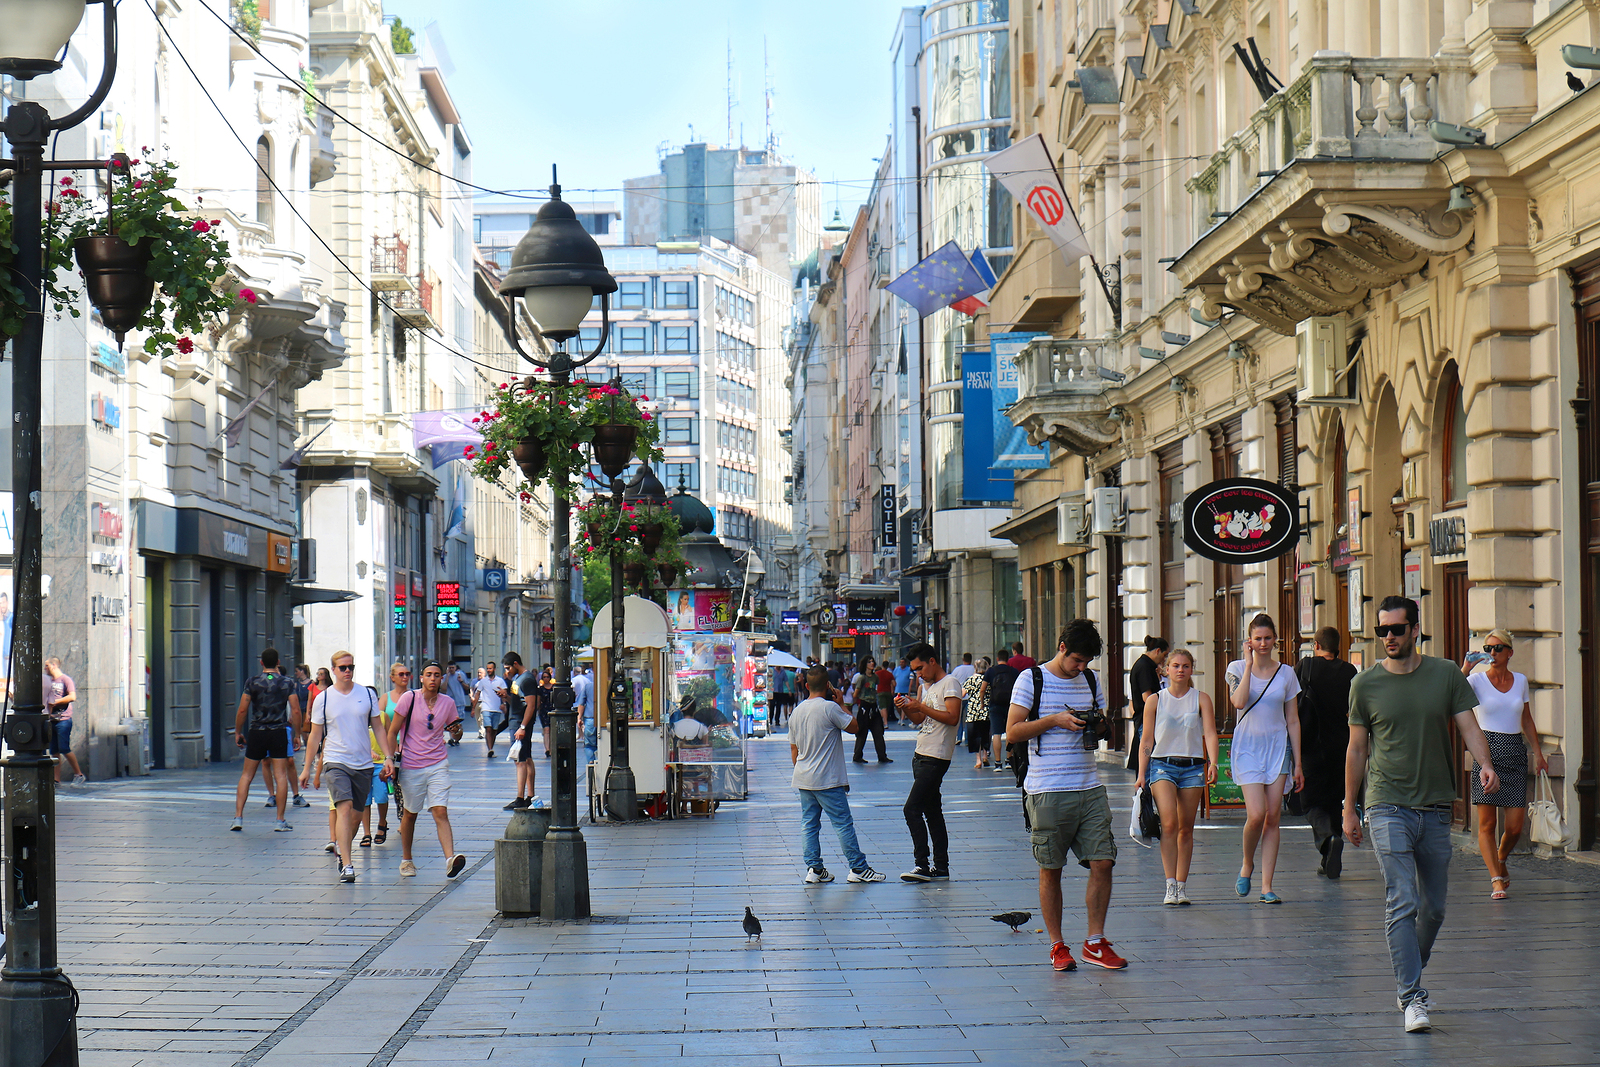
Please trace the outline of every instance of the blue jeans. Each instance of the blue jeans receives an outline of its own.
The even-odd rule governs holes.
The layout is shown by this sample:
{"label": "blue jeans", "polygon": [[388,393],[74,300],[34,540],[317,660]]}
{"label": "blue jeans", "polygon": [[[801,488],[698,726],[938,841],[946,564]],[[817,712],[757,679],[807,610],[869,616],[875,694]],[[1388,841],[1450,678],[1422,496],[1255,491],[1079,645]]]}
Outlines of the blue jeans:
{"label": "blue jeans", "polygon": [[1385,929],[1399,999],[1403,1004],[1428,993],[1420,983],[1445,914],[1451,844],[1450,835],[1451,812],[1449,806],[1437,808],[1407,808],[1377,802],[1366,810],[1371,841],[1386,884]]}
{"label": "blue jeans", "polygon": [[823,790],[798,789],[802,815],[804,859],[809,869],[823,869],[819,835],[821,816],[825,810],[836,833],[842,851],[851,871],[861,871],[869,866],[859,847],[845,788],[841,786]]}

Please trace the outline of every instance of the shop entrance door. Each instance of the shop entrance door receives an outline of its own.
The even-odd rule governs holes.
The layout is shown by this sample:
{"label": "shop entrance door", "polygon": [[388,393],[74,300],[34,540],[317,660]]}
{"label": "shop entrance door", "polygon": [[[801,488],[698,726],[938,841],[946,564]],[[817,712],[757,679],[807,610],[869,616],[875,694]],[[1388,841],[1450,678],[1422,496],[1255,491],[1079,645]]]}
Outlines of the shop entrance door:
{"label": "shop entrance door", "polygon": [[1600,651],[1596,646],[1600,614],[1595,602],[1600,592],[1600,405],[1595,404],[1600,386],[1600,263],[1575,272],[1574,285],[1577,305],[1578,375],[1576,394],[1571,400],[1578,437],[1579,485],[1583,553],[1579,571],[1579,649],[1582,683],[1578,729],[1579,762],[1575,772],[1569,768],[1577,798],[1576,838],[1579,850],[1595,849],[1600,807],[1597,803],[1597,759],[1600,755]]}
{"label": "shop entrance door", "polygon": [[156,559],[147,557],[145,561],[145,619],[146,711],[151,749],[152,769],[163,770],[167,768],[166,747],[169,726],[168,703],[168,664],[170,656],[170,631],[168,623],[169,600],[164,565]]}
{"label": "shop entrance door", "polygon": [[[1470,649],[1470,632],[1468,628],[1467,604],[1468,592],[1474,584],[1468,579],[1466,562],[1446,564],[1443,569],[1442,618],[1433,621],[1433,625],[1441,627],[1437,647],[1444,658],[1458,665]],[[1455,763],[1456,794],[1452,807],[1452,820],[1455,828],[1468,829],[1472,815],[1470,783],[1471,763],[1464,756],[1464,746],[1453,718],[1449,722],[1451,749]],[[1424,630],[1432,629],[1424,619]]]}

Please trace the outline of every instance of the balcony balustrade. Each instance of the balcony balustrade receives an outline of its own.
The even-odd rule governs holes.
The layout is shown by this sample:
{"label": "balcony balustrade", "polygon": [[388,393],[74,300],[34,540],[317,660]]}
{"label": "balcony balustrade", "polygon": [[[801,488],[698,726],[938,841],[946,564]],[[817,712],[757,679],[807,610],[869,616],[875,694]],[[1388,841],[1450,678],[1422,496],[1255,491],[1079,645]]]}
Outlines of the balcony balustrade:
{"label": "balcony balustrade", "polygon": [[1040,338],[1026,346],[1016,358],[1018,376],[1018,399],[1006,413],[1011,422],[1027,431],[1030,442],[1038,445],[1049,439],[1077,454],[1092,456],[1120,439],[1120,425],[1113,416],[1112,393],[1120,387],[1126,376],[1112,368],[1120,347],[1114,339]]}

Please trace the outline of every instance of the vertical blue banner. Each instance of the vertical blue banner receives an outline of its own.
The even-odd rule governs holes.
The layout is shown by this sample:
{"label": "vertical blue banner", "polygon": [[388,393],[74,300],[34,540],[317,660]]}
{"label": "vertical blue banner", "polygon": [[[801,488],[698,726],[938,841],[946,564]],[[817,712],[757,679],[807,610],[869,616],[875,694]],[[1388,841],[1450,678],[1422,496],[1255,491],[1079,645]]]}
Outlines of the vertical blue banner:
{"label": "vertical blue banner", "polygon": [[963,352],[962,360],[963,501],[1010,501],[1014,499],[1014,485],[1010,473],[993,471],[995,433],[994,428],[994,368],[992,352],[985,350]]}
{"label": "vertical blue banner", "polygon": [[[1004,470],[1029,469],[1047,469],[1050,465],[1046,447],[1030,445],[1026,432],[1012,423],[1003,412],[1018,399],[1018,371],[1014,360],[1028,343],[1044,334],[1003,333],[990,336],[993,374],[991,426],[993,438],[993,453],[992,466]],[[964,408],[967,426],[971,426],[972,408]]]}

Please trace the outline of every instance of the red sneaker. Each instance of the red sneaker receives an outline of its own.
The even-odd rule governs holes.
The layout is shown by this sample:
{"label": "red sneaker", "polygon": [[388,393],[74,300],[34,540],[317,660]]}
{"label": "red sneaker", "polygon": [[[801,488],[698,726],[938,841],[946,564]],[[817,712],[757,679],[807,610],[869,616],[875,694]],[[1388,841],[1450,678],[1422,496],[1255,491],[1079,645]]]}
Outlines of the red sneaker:
{"label": "red sneaker", "polygon": [[1127,967],[1127,961],[1115,952],[1110,941],[1106,940],[1095,942],[1085,941],[1082,954],[1084,962],[1096,965],[1108,969],[1123,969]]}
{"label": "red sneaker", "polygon": [[1050,957],[1052,965],[1056,971],[1072,971],[1076,969],[1077,964],[1071,952],[1064,943],[1058,941],[1051,946]]}

